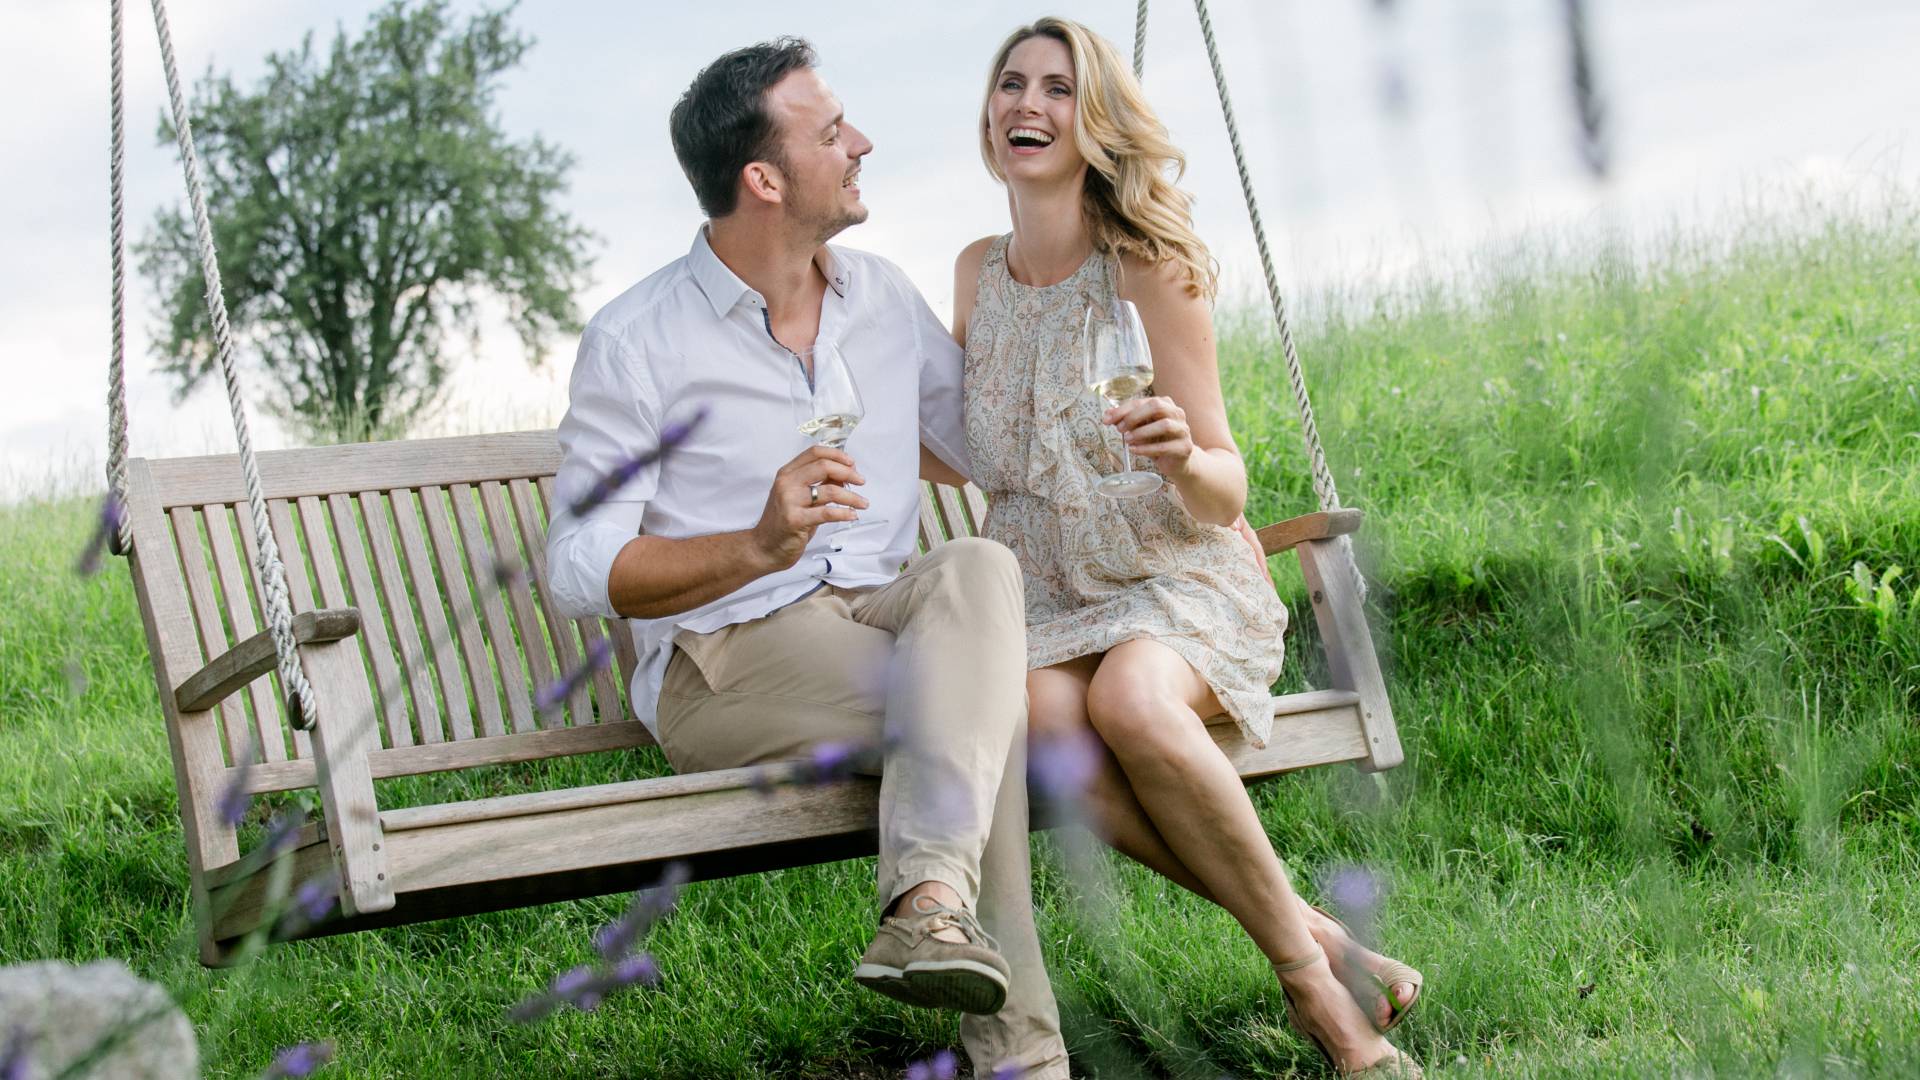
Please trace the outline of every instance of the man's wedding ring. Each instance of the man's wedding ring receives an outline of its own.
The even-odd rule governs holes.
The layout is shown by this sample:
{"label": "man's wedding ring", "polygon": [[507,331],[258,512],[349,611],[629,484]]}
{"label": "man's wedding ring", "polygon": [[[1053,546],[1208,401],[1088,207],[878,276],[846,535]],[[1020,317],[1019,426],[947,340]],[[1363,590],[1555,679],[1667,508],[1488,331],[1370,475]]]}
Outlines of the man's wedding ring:
{"label": "man's wedding ring", "polygon": [[820,488],[820,484],[817,482],[809,485],[809,506],[815,505],[819,502]]}

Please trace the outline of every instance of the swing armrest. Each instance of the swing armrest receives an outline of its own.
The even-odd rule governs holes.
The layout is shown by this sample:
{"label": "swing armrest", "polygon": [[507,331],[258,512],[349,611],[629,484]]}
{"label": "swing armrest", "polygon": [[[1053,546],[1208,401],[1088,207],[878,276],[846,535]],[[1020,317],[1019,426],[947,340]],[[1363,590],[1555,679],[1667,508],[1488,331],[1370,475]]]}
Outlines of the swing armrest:
{"label": "swing armrest", "polygon": [[1264,526],[1256,532],[1266,555],[1271,556],[1288,550],[1304,542],[1326,539],[1359,531],[1364,515],[1362,510],[1351,508],[1342,508],[1337,510],[1307,514]]}
{"label": "swing armrest", "polygon": [[[200,712],[209,709],[276,666],[276,654],[270,631],[261,631],[216,657],[179,685],[175,692],[178,710],[182,713]],[[360,630],[361,616],[355,607],[302,612],[294,616],[292,626],[296,643],[329,642],[352,636]]]}

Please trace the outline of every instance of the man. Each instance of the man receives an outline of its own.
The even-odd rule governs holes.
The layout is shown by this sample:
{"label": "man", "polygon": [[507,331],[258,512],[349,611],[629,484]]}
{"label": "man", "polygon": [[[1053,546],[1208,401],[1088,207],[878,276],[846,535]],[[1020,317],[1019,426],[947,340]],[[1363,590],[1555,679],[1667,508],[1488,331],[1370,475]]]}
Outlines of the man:
{"label": "man", "polygon": [[[883,746],[879,816],[879,931],[854,972],[860,984],[910,1003],[963,1010],[962,1038],[980,1076],[1013,1066],[1031,1080],[1068,1077],[1064,1044],[1031,917],[1025,780],[1024,621],[1019,567],[1007,549],[982,540],[954,540],[900,571],[913,546],[920,474],[957,483],[969,465],[960,421],[961,353],[917,292],[892,263],[825,242],[867,216],[856,180],[870,146],[816,72],[810,45],[783,38],[726,54],[700,73],[671,112],[672,144],[708,219],[687,254],[612,301],[586,327],[572,379],[547,553],[556,601],[567,616],[626,616],[642,651],[632,696],[676,770],[701,771],[793,758],[824,741],[869,741]],[[815,343],[836,345],[856,381],[866,412],[844,449],[809,447],[797,430]],[[703,409],[705,418],[663,459],[642,470],[613,497],[576,513],[567,510],[609,473]]]}

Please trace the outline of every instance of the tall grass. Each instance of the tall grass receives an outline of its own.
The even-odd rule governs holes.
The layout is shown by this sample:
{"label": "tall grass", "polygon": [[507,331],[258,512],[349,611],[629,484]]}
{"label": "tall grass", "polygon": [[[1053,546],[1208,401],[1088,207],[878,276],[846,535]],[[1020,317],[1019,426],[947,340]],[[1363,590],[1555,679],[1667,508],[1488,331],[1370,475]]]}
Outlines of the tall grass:
{"label": "tall grass", "polygon": [[[1920,1073],[1920,783],[1920,332],[1920,225],[1907,203],[1874,211],[1747,225],[1629,255],[1622,246],[1528,248],[1386,294],[1320,298],[1300,339],[1331,461],[1346,501],[1369,511],[1362,552],[1408,762],[1381,786],[1343,769],[1286,778],[1254,789],[1268,831],[1309,892],[1328,866],[1360,862],[1389,886],[1378,924],[1387,949],[1428,972],[1429,996],[1401,1043],[1447,1076]],[[338,1040],[340,1076],[873,1076],[957,1041],[951,1021],[858,992],[846,977],[870,924],[867,861],[697,885],[653,939],[666,987],[526,1028],[504,1022],[510,1002],[588,955],[590,931],[619,910],[618,897],[284,946],[236,973],[203,972],[189,958],[184,866],[165,741],[128,584],[116,570],[80,581],[69,566],[91,523],[84,505],[41,502],[0,511],[0,756],[0,960],[115,955],[173,988],[199,1027],[211,1076],[257,1073],[277,1046],[316,1036]],[[1226,915],[1115,859],[1094,879],[1067,872],[1060,837],[1041,837],[1036,883],[1043,935],[1079,1068],[1098,1077],[1321,1074],[1314,1052],[1284,1030],[1275,982]],[[1267,521],[1313,508],[1291,404],[1260,310],[1224,316],[1222,360],[1233,422],[1253,472],[1252,518]],[[1296,570],[1275,564],[1295,618],[1286,683],[1321,677]],[[617,761],[580,780],[631,775]]]}

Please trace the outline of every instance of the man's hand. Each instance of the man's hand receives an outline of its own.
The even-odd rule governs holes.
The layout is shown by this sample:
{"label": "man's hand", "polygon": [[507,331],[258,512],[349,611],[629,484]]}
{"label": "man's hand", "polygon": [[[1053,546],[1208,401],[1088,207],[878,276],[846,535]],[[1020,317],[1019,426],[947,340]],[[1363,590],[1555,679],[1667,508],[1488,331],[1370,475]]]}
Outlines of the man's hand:
{"label": "man's hand", "polygon": [[828,522],[856,520],[856,511],[868,508],[868,500],[848,488],[865,483],[850,457],[843,451],[815,445],[798,455],[776,473],[761,518],[752,531],[754,542],[771,564],[770,572],[786,569],[797,562],[818,527]]}

